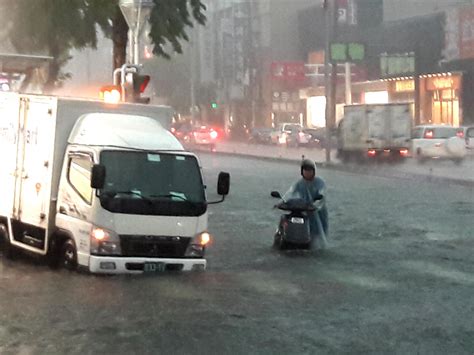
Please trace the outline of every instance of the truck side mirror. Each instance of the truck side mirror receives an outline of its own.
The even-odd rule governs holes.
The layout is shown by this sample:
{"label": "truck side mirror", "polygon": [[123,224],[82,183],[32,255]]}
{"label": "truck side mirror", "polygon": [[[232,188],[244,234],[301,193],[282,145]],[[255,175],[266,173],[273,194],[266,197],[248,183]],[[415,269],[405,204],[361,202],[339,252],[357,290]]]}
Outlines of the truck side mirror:
{"label": "truck side mirror", "polygon": [[224,196],[229,194],[230,184],[230,174],[225,172],[220,172],[218,178],[217,189],[217,193]]}
{"label": "truck side mirror", "polygon": [[98,164],[94,164],[92,168],[91,181],[91,187],[97,189],[101,189],[104,187],[105,181],[106,171],[105,166]]}

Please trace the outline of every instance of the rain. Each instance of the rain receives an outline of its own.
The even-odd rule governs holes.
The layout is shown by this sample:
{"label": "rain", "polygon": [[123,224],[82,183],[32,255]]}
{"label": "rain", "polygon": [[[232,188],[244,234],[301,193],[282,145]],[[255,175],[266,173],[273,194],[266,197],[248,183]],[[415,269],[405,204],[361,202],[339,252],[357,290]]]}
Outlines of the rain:
{"label": "rain", "polygon": [[0,152],[0,354],[168,353],[287,354],[381,353],[464,354],[474,353],[473,291],[474,139],[474,1],[465,0],[116,0],[105,2],[97,0],[0,0]]}

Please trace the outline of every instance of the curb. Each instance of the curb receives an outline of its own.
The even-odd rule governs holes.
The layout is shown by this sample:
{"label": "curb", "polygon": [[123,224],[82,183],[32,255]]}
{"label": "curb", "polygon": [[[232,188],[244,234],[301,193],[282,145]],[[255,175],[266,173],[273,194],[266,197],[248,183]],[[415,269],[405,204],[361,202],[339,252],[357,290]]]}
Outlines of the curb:
{"label": "curb", "polygon": [[[367,165],[359,168],[351,166],[346,166],[335,163],[328,163],[320,161],[314,161],[323,169],[339,171],[361,175],[367,175],[386,178],[414,180],[418,182],[439,183],[446,183],[470,188],[474,187],[474,180],[469,180],[438,176],[423,174],[400,172],[398,173],[395,172],[389,173],[381,171],[367,169]],[[215,150],[217,151],[211,152],[208,150],[198,149],[194,149],[194,151],[210,155],[215,154],[262,160],[264,161],[283,162],[291,163],[300,161],[300,159],[293,158],[261,156],[244,153],[232,152]]]}

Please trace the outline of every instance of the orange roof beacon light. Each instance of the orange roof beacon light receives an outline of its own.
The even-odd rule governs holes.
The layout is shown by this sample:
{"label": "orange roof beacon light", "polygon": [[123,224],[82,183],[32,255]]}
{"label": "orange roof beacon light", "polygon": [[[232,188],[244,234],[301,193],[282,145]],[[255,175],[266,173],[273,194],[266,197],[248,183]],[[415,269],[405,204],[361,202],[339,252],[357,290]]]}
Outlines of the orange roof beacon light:
{"label": "orange roof beacon light", "polygon": [[121,90],[120,86],[114,85],[109,85],[101,87],[99,94],[100,99],[104,101],[106,103],[112,104],[116,104],[120,102],[121,100]]}

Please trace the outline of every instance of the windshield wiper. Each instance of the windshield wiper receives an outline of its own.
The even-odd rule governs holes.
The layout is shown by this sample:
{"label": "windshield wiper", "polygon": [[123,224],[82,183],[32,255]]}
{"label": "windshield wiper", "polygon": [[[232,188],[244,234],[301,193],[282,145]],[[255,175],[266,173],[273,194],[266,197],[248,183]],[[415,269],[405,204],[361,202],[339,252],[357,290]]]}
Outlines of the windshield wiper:
{"label": "windshield wiper", "polygon": [[147,197],[142,195],[140,192],[135,191],[131,190],[123,191],[119,191],[110,190],[108,191],[103,192],[103,193],[104,196],[110,198],[114,198],[116,195],[121,194],[137,196],[146,201],[152,203],[153,201]]}
{"label": "windshield wiper", "polygon": [[169,194],[153,195],[148,196],[151,198],[167,198],[171,199],[173,198],[177,198],[183,201],[191,202],[193,201],[189,201],[184,195],[184,194],[170,192]]}

